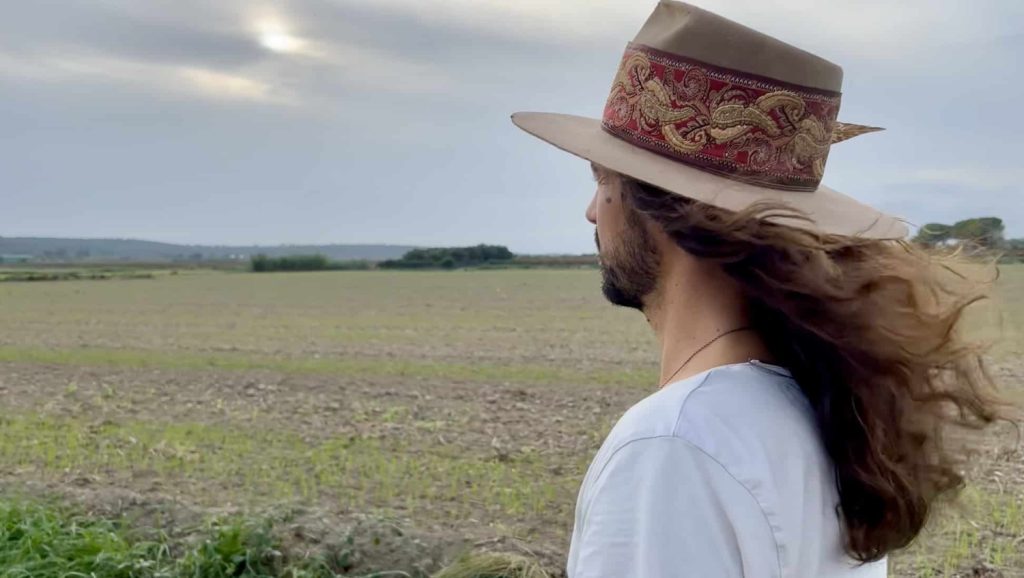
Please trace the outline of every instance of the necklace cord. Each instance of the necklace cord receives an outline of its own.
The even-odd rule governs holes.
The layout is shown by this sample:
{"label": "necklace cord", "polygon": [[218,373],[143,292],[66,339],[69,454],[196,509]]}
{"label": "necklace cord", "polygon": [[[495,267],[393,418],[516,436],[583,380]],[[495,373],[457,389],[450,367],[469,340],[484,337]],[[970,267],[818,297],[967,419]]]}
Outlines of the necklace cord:
{"label": "necklace cord", "polygon": [[724,332],[716,336],[693,352],[660,386],[658,387],[663,387],[669,383],[686,365],[700,353],[708,347],[720,339],[730,334],[742,331],[753,330],[753,328],[749,326],[741,326]]}

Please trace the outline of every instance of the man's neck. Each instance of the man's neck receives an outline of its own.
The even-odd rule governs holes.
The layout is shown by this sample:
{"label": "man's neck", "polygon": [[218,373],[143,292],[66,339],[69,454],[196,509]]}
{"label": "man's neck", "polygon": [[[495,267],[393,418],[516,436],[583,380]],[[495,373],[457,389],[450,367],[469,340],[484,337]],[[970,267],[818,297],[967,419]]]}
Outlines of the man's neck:
{"label": "man's neck", "polygon": [[644,312],[661,345],[661,374],[659,383],[663,385],[670,381],[678,381],[718,366],[755,359],[768,360],[769,354],[759,336],[754,331],[740,331],[724,336],[708,345],[713,340],[732,330],[749,326],[745,303],[735,284],[722,273],[681,266],[669,270]]}

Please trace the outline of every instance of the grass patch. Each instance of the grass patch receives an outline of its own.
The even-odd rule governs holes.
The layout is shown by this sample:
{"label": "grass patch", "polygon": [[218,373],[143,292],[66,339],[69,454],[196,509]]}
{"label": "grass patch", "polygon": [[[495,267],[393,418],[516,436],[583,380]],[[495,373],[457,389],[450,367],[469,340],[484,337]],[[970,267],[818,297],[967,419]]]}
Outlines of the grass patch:
{"label": "grass patch", "polygon": [[550,578],[549,574],[535,561],[524,557],[504,554],[483,554],[464,558],[437,574],[434,578]]}
{"label": "grass patch", "polygon": [[0,578],[219,578],[238,577],[255,578],[270,577],[314,578],[340,576],[326,568],[317,569],[314,561],[293,563],[283,558],[278,541],[271,533],[269,524],[238,519],[211,522],[199,535],[192,536],[189,544],[174,544],[162,536],[157,539],[143,540],[134,538],[132,530],[120,521],[84,515],[64,506],[10,498],[0,501]]}
{"label": "grass patch", "polygon": [[[355,526],[337,543],[319,544],[313,551],[288,542],[274,517],[216,517],[172,540],[162,533],[155,538],[141,538],[139,533],[122,519],[110,519],[84,514],[69,506],[40,500],[7,497],[0,499],[0,578],[428,578],[430,570],[417,564],[398,570],[372,567],[382,562],[367,562],[366,554],[381,538],[382,524],[372,528]],[[435,578],[549,578],[536,562],[519,556],[483,554],[461,558],[454,566],[434,574]],[[385,532],[399,539],[391,545],[415,544],[401,541],[403,531],[393,527]],[[440,559],[425,561],[429,565],[440,566]]]}
{"label": "grass patch", "polygon": [[83,576],[101,578],[124,578],[159,575],[168,564],[166,549],[156,542],[132,543],[114,523],[88,519],[62,511],[55,507],[16,501],[2,501],[0,505],[0,578]]}
{"label": "grass patch", "polygon": [[0,578],[337,578],[342,577],[383,578],[387,577],[426,578],[426,574],[394,571],[349,572],[357,555],[353,539],[347,542],[347,548],[305,556],[288,551],[270,519],[250,519],[239,517],[212,520],[183,538],[173,541],[162,535],[156,539],[138,539],[135,532],[121,520],[111,520],[82,514],[66,506],[29,500],[7,498],[0,501]]}
{"label": "grass patch", "polygon": [[893,556],[896,575],[926,576],[931,577],[971,575],[988,575],[977,573],[986,567],[1003,572],[1005,576],[1019,576],[1024,564],[1024,497],[1008,492],[1004,492],[972,485],[962,491],[956,504],[942,506],[921,535],[908,549]]}
{"label": "grass patch", "polygon": [[0,362],[42,363],[75,366],[104,366],[146,368],[203,370],[207,369],[241,371],[266,370],[296,374],[334,374],[352,377],[403,377],[455,381],[499,382],[554,385],[585,384],[647,386],[656,381],[654,370],[611,370],[603,369],[581,370],[532,364],[457,363],[441,361],[404,360],[388,358],[299,358],[256,356],[242,354],[178,352],[122,349],[85,348],[77,349],[52,349],[0,346]]}
{"label": "grass patch", "polygon": [[502,460],[470,456],[448,446],[412,448],[400,439],[379,440],[356,437],[335,437],[312,443],[289,431],[194,423],[155,423],[148,421],[96,424],[80,420],[30,416],[0,418],[0,464],[6,469],[52,476],[85,476],[100,480],[122,476],[152,476],[211,505],[223,504],[225,488],[230,488],[230,498],[256,503],[329,500],[349,512],[400,510],[404,515],[451,523],[482,514],[512,521],[562,514],[567,522],[578,477],[585,464],[581,461],[572,472],[553,477],[541,459]]}

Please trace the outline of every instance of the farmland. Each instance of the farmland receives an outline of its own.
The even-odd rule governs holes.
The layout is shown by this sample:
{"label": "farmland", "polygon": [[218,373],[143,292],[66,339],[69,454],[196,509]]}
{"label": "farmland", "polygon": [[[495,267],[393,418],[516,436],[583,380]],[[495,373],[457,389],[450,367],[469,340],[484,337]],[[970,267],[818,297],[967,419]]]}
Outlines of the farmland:
{"label": "farmland", "polygon": [[[576,492],[586,466],[608,429],[625,409],[652,391],[657,365],[655,343],[641,315],[608,306],[600,295],[598,272],[584,269],[428,272],[372,271],[250,274],[234,271],[153,271],[149,278],[0,283],[0,480],[9,496],[56,497],[99,516],[131,518],[134,524],[181,534],[212,515],[266,516],[316,539],[294,538],[296,549],[322,543],[338,528],[358,528],[368,520],[387,520],[417,538],[382,561],[365,560],[366,567],[434,568],[454,552],[480,548],[523,552],[556,569],[564,560]],[[1024,457],[1012,428],[1000,425],[978,438],[961,501],[936,515],[925,536],[891,561],[896,576],[1024,576]],[[992,368],[1012,398],[1024,398],[1024,267],[1004,267],[994,299],[973,309],[968,326],[973,335],[992,341]]]}

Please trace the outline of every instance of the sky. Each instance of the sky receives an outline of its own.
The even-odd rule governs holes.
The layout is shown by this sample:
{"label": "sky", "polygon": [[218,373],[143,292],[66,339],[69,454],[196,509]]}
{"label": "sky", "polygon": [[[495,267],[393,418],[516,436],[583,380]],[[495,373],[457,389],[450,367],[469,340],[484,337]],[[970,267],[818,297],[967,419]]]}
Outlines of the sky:
{"label": "sky", "polygon": [[[5,3],[0,19],[0,236],[121,237],[196,244],[371,243],[426,245],[503,244],[520,253],[593,253],[592,227],[583,217],[594,188],[588,163],[522,133],[509,122],[511,112],[532,109],[599,117],[622,52],[655,5],[654,0],[146,0],[37,0]],[[1024,58],[1024,3],[1017,0],[778,0],[702,0],[697,4],[843,65],[845,76],[840,120],[888,128],[835,146],[830,155],[824,183],[915,224],[990,215],[1004,218],[1009,237],[1024,237],[1024,113],[1024,79],[1016,72]]]}

